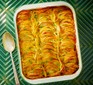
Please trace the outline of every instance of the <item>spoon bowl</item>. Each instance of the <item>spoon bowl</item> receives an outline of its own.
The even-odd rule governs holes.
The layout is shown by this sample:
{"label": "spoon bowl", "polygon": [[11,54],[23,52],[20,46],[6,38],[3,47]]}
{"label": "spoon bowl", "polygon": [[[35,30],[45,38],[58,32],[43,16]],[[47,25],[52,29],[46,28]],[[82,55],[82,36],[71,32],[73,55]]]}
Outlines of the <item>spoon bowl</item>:
{"label": "spoon bowl", "polygon": [[11,52],[15,49],[15,43],[13,38],[10,33],[6,32],[5,34],[4,32],[3,39],[3,44],[6,51]]}

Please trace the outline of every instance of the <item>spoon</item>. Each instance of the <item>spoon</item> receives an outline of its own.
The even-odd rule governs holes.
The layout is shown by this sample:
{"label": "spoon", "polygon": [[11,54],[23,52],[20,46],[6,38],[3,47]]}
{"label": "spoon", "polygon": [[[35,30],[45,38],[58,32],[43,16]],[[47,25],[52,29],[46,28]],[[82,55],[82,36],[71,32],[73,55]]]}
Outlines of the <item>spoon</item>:
{"label": "spoon", "polygon": [[10,53],[10,55],[12,63],[13,69],[15,80],[16,85],[20,85],[17,74],[16,70],[13,59],[12,54],[12,53],[15,48],[15,43],[13,38],[11,34],[7,32],[3,34],[2,40],[4,48],[4,49]]}

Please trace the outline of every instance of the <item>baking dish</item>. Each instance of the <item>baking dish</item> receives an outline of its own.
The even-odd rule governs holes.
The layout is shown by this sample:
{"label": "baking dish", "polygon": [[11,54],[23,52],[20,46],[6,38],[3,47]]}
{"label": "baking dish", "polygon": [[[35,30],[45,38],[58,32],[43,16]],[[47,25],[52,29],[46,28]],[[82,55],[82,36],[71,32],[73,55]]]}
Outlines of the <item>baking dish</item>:
{"label": "baking dish", "polygon": [[[79,39],[78,34],[77,25],[75,12],[72,6],[66,2],[60,1],[56,2],[52,2],[42,3],[37,4],[25,5],[19,8],[18,9],[15,14],[14,19],[16,31],[17,43],[18,47],[18,51],[20,66],[20,72],[24,80],[25,80],[30,83],[34,84],[43,83],[53,82],[67,80],[73,79],[78,76],[82,68],[81,56],[80,51]],[[78,56],[79,68],[74,74],[68,75],[59,76],[53,77],[44,78],[32,80],[30,79],[28,79],[23,75],[22,70],[21,60],[20,51],[18,37],[17,29],[16,20],[18,13],[23,10],[28,10],[40,8],[50,7],[54,7],[52,6],[66,6],[71,9],[71,10],[73,14],[75,27],[76,35],[76,47]]]}

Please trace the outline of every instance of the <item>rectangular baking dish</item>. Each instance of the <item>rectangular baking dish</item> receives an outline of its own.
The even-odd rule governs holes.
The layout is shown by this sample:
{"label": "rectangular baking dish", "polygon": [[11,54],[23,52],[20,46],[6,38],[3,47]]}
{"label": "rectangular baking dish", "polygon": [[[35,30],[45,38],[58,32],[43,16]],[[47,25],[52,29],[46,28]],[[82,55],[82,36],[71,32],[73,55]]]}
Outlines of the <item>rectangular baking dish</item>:
{"label": "rectangular baking dish", "polygon": [[[73,7],[68,3],[63,1],[58,1],[54,2],[50,2],[35,4],[31,4],[22,6],[16,10],[14,17],[15,28],[17,41],[18,54],[19,60],[20,72],[23,79],[29,83],[33,84],[46,83],[59,81],[70,80],[75,78],[80,74],[82,67],[81,57],[80,48],[79,40],[78,33],[77,24],[75,11]],[[44,78],[31,80],[32,79],[28,79],[23,75],[22,71],[21,58],[19,44],[18,35],[17,30],[17,26],[16,21],[17,15],[20,11],[24,10],[28,10],[40,8],[50,7],[54,7],[52,6],[66,6],[70,8],[73,14],[74,21],[76,33],[76,48],[78,56],[79,68],[74,74],[68,75],[59,76],[53,77]]]}

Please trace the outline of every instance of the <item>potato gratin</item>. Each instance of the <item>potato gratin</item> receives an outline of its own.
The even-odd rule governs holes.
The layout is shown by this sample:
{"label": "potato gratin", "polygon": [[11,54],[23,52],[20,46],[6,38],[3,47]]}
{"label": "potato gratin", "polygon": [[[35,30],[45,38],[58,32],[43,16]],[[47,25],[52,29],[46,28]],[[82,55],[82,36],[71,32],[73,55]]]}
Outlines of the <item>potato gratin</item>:
{"label": "potato gratin", "polygon": [[77,52],[76,47],[76,39],[74,22],[73,15],[72,11],[67,7],[65,6],[61,6],[59,7],[50,7],[37,9],[29,10],[24,10],[20,12],[19,13],[17,16],[17,27],[18,31],[19,41],[20,50],[22,67],[22,71],[25,77],[29,79],[33,79],[49,77],[64,75],[69,75],[75,73],[79,67],[78,62]]}

